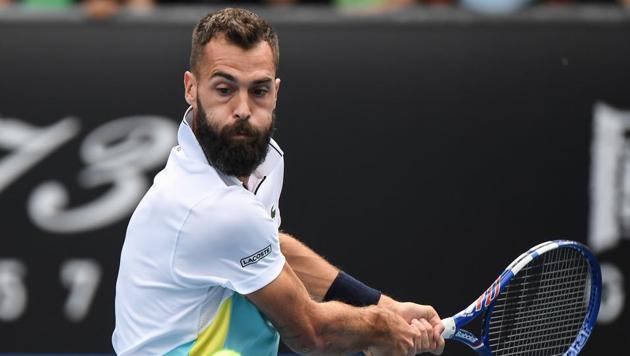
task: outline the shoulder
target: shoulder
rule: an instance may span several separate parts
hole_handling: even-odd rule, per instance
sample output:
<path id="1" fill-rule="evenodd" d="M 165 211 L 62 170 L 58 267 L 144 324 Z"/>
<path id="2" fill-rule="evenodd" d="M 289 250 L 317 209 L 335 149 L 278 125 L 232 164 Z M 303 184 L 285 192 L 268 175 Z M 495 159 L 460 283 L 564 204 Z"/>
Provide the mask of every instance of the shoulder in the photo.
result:
<path id="1" fill-rule="evenodd" d="M 267 216 L 264 207 L 260 202 L 252 193 L 238 186 L 230 186 L 213 192 L 213 194 L 207 194 L 191 207 L 191 212 L 196 216 L 207 219 L 216 220 L 221 220 L 222 224 L 227 225 L 232 225 L 236 222 L 253 222 Z"/>
<path id="2" fill-rule="evenodd" d="M 256 235 L 266 235 L 275 230 L 275 225 L 263 205 L 257 200 L 253 194 L 240 187 L 232 186 L 216 191 L 201 198 L 191 208 L 182 228 L 181 234 L 190 235 L 192 239 L 200 239 L 204 241 L 212 240 L 213 244 L 223 240 L 227 243 L 232 243 Z"/>
<path id="3" fill-rule="evenodd" d="M 200 198 L 192 208 L 177 236 L 171 264 L 174 278 L 182 283 L 196 285 L 219 284 L 235 290 L 242 294 L 247 293 L 260 287 L 260 281 L 267 281 L 260 275 L 278 271 L 283 261 L 279 246 L 278 233 L 275 223 L 267 212 L 251 193 L 240 187 L 235 186 L 220 190 L 220 194 Z"/>

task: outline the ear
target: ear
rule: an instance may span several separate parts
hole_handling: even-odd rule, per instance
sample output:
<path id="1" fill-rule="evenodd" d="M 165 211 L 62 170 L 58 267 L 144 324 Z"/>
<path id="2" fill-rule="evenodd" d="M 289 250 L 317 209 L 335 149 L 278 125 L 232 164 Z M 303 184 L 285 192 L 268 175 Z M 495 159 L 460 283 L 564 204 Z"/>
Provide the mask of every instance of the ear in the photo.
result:
<path id="1" fill-rule="evenodd" d="M 197 100 L 197 85 L 195 75 L 189 71 L 184 72 L 185 99 L 187 103 L 195 108 Z"/>
<path id="2" fill-rule="evenodd" d="M 275 81 L 275 93 L 274 104 L 274 108 L 275 110 L 277 100 L 280 87 L 281 81 L 279 78 L 276 78 Z"/>

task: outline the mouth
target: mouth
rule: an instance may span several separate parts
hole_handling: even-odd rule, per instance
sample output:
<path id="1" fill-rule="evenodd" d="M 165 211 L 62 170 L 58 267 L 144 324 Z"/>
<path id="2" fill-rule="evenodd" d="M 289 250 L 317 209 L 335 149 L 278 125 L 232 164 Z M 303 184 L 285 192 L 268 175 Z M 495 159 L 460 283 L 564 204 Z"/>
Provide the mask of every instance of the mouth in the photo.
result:
<path id="1" fill-rule="evenodd" d="M 254 135 L 253 135 L 249 132 L 245 130 L 236 130 L 231 136 L 232 140 L 246 141 L 250 141 L 255 139 Z"/>
<path id="2" fill-rule="evenodd" d="M 252 136 L 250 133 L 244 130 L 239 130 L 235 132 L 234 132 L 232 136 L 232 137 L 239 138 L 248 138 Z"/>
<path id="3" fill-rule="evenodd" d="M 233 131 L 232 136 L 233 137 L 250 138 L 255 136 L 254 133 L 246 128 L 240 128 Z"/>

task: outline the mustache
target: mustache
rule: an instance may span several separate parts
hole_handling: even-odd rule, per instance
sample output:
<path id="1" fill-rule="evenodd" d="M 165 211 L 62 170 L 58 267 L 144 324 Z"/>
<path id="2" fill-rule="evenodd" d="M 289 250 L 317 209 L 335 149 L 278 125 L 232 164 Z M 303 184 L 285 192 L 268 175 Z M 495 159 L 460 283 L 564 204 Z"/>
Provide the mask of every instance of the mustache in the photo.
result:
<path id="1" fill-rule="evenodd" d="M 255 128 L 246 120 L 241 120 L 243 121 L 238 121 L 231 125 L 227 126 L 222 130 L 224 137 L 229 137 L 237 135 L 244 135 L 250 137 L 260 137 L 260 131 Z"/>

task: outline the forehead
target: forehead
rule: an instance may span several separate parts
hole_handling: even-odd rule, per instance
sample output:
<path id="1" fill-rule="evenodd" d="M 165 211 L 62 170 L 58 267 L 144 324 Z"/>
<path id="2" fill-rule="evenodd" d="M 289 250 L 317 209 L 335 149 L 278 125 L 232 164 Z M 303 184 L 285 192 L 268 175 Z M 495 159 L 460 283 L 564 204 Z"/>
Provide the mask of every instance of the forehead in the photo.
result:
<path id="1" fill-rule="evenodd" d="M 200 62 L 199 70 L 202 77 L 209 77 L 214 73 L 219 71 L 226 72 L 241 80 L 245 80 L 254 78 L 258 79 L 265 77 L 275 78 L 275 69 L 273 53 L 269 44 L 265 41 L 261 41 L 249 49 L 244 49 L 227 41 L 223 35 L 210 40 L 204 47 L 204 58 Z"/>

